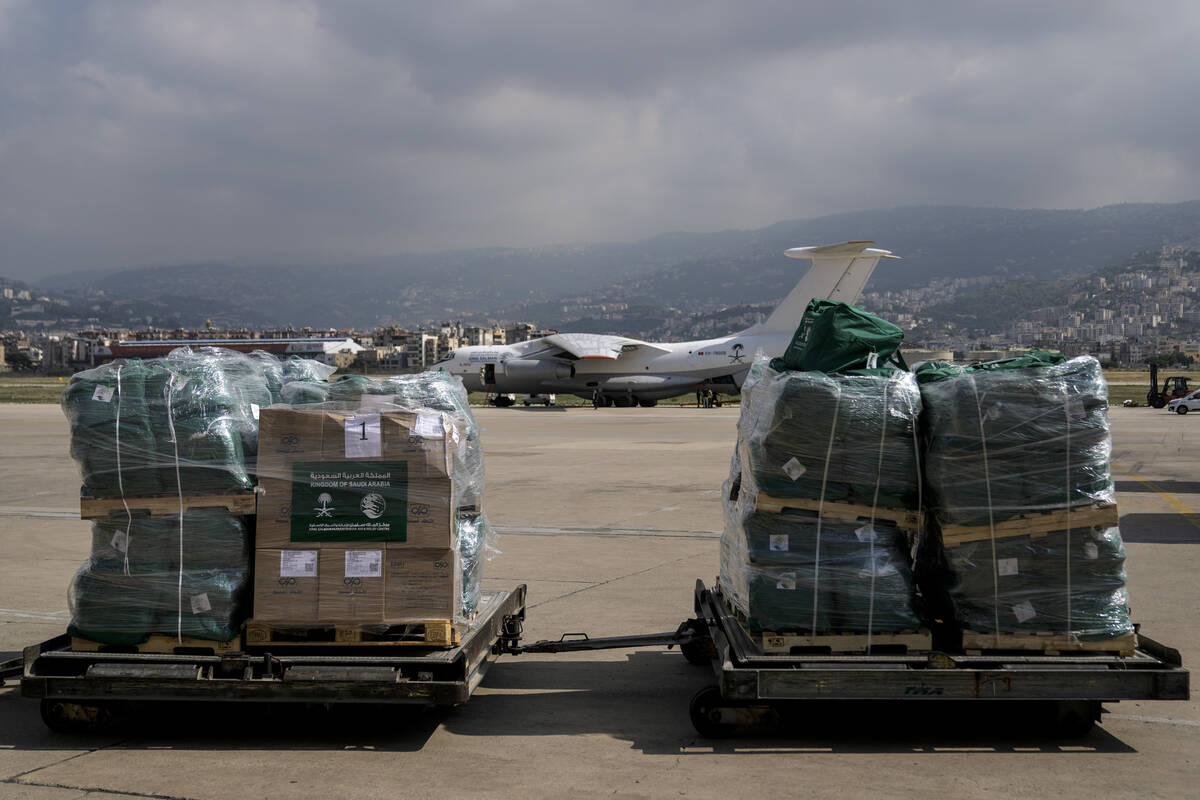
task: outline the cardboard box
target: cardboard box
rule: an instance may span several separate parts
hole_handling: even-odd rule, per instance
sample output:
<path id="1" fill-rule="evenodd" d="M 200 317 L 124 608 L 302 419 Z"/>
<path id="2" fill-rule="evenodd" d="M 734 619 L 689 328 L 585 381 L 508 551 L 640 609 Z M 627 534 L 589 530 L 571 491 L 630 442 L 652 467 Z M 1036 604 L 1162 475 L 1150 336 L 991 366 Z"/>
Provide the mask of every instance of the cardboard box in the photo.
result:
<path id="1" fill-rule="evenodd" d="M 260 410 L 257 465 L 260 483 L 263 477 L 287 480 L 290 473 L 289 465 L 295 461 L 320 460 L 322 451 L 322 430 L 319 412 L 298 413 L 289 408 L 272 407 Z"/>
<path id="2" fill-rule="evenodd" d="M 460 614 L 462 597 L 461 568 L 456 550 L 407 549 L 386 551 L 385 568 L 385 598 L 384 615 L 388 622 L 424 619 L 452 619 Z"/>
<path id="3" fill-rule="evenodd" d="M 258 511 L 255 524 L 255 548 L 282 548 L 287 549 L 318 548 L 327 543 L 319 540 L 292 541 L 293 515 L 293 482 L 261 477 L 258 487 Z M 381 547 L 379 542 L 357 541 L 327 542 L 333 546 L 343 549 Z"/>
<path id="4" fill-rule="evenodd" d="M 287 547 L 302 544 L 348 548 L 391 542 L 405 547 L 444 548 L 453 545 L 451 464 L 455 446 L 447 437 L 444 418 L 437 414 L 365 409 L 352 413 L 272 407 L 260 413 L 260 435 L 268 438 L 259 455 L 260 514 L 257 525 L 257 547 Z"/>
<path id="5" fill-rule="evenodd" d="M 258 483 L 257 512 L 255 524 L 255 547 L 259 549 L 272 548 L 287 548 L 291 546 L 290 535 L 291 506 L 292 502 L 291 483 L 283 480 L 260 477 Z"/>
<path id="6" fill-rule="evenodd" d="M 455 546 L 453 495 L 453 485 L 450 480 L 443 478 L 414 479 L 409 482 L 404 537 L 389 540 L 386 544 L 387 549 L 426 549 L 443 550 Z"/>
<path id="7" fill-rule="evenodd" d="M 292 622 L 303 623 L 315 621 L 318 617 L 319 550 L 314 549 L 304 550 L 272 549 L 255 550 L 254 597 L 253 617 L 259 620 L 285 623 Z"/>
<path id="8" fill-rule="evenodd" d="M 380 623 L 384 618 L 384 600 L 385 580 L 383 571 L 384 549 L 379 546 L 375 549 L 352 549 L 330 548 L 320 550 L 318 601 L 318 617 L 325 622 Z"/>

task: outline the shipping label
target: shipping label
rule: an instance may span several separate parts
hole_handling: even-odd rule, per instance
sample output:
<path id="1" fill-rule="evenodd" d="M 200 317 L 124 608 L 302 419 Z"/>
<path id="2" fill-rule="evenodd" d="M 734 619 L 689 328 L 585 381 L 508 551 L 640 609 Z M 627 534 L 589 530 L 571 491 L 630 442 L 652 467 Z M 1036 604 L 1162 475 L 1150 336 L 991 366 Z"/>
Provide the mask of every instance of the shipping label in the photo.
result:
<path id="1" fill-rule="evenodd" d="M 318 556 L 319 550 L 306 550 L 296 551 L 282 550 L 280 564 L 280 577 L 315 577 L 317 573 Z"/>
<path id="2" fill-rule="evenodd" d="M 382 550 L 371 550 L 367 551 L 345 551 L 345 578 L 377 578 L 382 577 Z"/>

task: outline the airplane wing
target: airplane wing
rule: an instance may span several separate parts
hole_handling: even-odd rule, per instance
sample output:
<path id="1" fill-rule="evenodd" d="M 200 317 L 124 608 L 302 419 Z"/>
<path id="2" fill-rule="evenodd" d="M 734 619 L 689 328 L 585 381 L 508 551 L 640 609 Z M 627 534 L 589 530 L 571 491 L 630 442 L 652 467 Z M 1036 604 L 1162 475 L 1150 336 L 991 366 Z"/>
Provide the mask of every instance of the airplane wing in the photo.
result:
<path id="1" fill-rule="evenodd" d="M 561 333 L 545 337 L 544 341 L 555 346 L 580 359 L 618 359 L 625 349 L 646 348 L 669 353 L 669 348 L 638 340 L 619 336 L 583 333 Z"/>

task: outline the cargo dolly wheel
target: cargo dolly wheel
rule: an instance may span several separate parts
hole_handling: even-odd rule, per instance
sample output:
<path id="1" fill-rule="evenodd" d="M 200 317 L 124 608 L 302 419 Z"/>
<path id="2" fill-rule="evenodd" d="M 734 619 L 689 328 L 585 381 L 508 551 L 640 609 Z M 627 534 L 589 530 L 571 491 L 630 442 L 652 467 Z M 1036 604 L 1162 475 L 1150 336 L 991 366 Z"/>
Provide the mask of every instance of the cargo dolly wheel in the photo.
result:
<path id="1" fill-rule="evenodd" d="M 735 733 L 737 726 L 735 720 L 736 710 L 731 703 L 722 697 L 719 687 L 714 685 L 705 688 L 696 693 L 690 701 L 689 712 L 692 723 L 697 732 L 706 738 L 714 739 L 731 737 Z"/>
<path id="2" fill-rule="evenodd" d="M 710 666 L 717 653 L 712 639 L 708 637 L 702 637 L 684 642 L 680 646 L 680 652 L 690 664 L 701 666 Z"/>
<path id="3" fill-rule="evenodd" d="M 113 726 L 117 718 L 111 705 L 46 698 L 41 701 L 40 713 L 44 723 L 52 732 L 70 734 L 99 732 Z"/>

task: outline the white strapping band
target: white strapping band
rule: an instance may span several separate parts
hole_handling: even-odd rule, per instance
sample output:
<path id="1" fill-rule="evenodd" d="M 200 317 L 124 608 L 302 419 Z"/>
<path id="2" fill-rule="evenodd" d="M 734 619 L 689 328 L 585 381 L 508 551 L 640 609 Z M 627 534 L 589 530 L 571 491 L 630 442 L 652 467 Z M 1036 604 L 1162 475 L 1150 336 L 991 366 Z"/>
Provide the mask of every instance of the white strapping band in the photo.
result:
<path id="1" fill-rule="evenodd" d="M 881 485 L 887 422 L 887 407 L 889 380 L 884 384 L 882 408 L 880 415 L 880 435 L 875 486 L 870 517 L 870 526 L 872 534 L 869 538 L 869 561 L 871 573 L 867 628 L 867 654 L 871 652 L 873 629 L 873 615 L 875 595 L 876 569 L 874 556 L 876 512 Z"/>
<path id="2" fill-rule="evenodd" d="M 184 542 L 184 508 L 177 438 L 173 416 L 173 392 L 177 375 L 173 372 L 166 388 L 167 414 L 168 425 L 174 450 L 175 470 L 179 508 L 179 559 L 177 581 L 177 641 L 182 643 L 182 593 Z"/>
<path id="3" fill-rule="evenodd" d="M 987 440 L 984 429 L 984 415 L 982 411 L 980 397 L 974 375 L 968 373 L 975 398 L 985 480 L 985 492 L 988 510 L 989 539 L 991 550 L 991 560 L 993 576 L 993 603 L 995 644 L 999 648 L 1000 642 L 998 572 L 994 514 L 991 494 L 988 458 Z"/>
<path id="4" fill-rule="evenodd" d="M 123 394 L 121 384 L 121 373 L 122 365 L 118 365 L 116 372 L 117 403 L 115 410 L 115 440 L 117 475 L 119 488 L 122 502 L 127 518 L 127 523 L 125 535 L 124 563 L 123 568 L 126 576 L 130 576 L 129 554 L 132 517 L 126 498 L 123 482 L 123 470 L 121 461 L 120 423 Z"/>
<path id="5" fill-rule="evenodd" d="M 841 387 L 835 383 L 836 395 L 835 405 L 823 468 L 823 473 L 817 512 L 816 540 L 814 555 L 814 570 L 812 616 L 812 626 L 811 630 L 813 635 L 818 634 L 817 625 L 818 609 L 821 531 L 823 512 L 823 504 L 825 497 L 829 465 L 840 411 Z"/>

